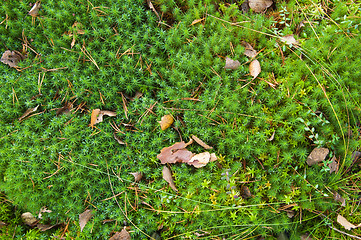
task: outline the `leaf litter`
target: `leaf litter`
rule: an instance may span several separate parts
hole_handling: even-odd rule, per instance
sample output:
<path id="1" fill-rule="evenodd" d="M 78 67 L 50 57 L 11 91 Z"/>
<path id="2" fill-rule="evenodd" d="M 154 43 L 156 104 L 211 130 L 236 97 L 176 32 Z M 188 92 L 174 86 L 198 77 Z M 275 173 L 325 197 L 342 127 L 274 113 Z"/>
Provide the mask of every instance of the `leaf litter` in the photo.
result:
<path id="1" fill-rule="evenodd" d="M 236 70 L 238 67 L 239 69 L 240 63 L 238 60 L 234 60 L 228 57 L 226 57 L 226 60 L 225 67 L 223 68 L 227 69 Z"/>
<path id="2" fill-rule="evenodd" d="M 112 111 L 96 109 L 94 109 L 93 111 L 92 109 L 91 120 L 90 126 L 93 127 L 94 127 L 94 125 L 103 121 L 103 117 L 104 115 L 111 116 L 116 116 L 116 113 Z"/>
<path id="3" fill-rule="evenodd" d="M 83 212 L 84 213 L 79 214 L 79 224 L 81 232 L 82 232 L 85 226 L 90 219 L 91 219 L 92 215 L 92 210 L 88 209 Z"/>
<path id="4" fill-rule="evenodd" d="M 161 121 L 159 121 L 160 127 L 161 125 L 161 130 L 163 130 L 163 131 L 170 127 L 174 122 L 174 117 L 173 119 L 172 115 L 168 114 L 166 115 L 164 115 L 161 119 Z"/>
<path id="5" fill-rule="evenodd" d="M 252 61 L 249 66 L 250 75 L 254 78 L 253 79 L 257 78 L 257 76 L 261 73 L 261 69 L 260 62 L 256 59 Z"/>
<path id="6" fill-rule="evenodd" d="M 266 11 L 273 3 L 273 1 L 271 0 L 248 0 L 249 7 L 255 12 L 258 13 L 262 13 Z"/>
<path id="7" fill-rule="evenodd" d="M 168 182 L 170 186 L 173 190 L 177 192 L 178 190 L 175 185 L 173 179 L 171 171 L 167 166 L 164 166 L 162 171 L 163 179 Z"/>
<path id="8" fill-rule="evenodd" d="M 357 225 L 355 225 L 349 222 L 346 218 L 339 214 L 338 214 L 337 218 L 337 222 L 341 225 L 347 230 L 349 230 L 361 227 L 361 223 Z"/>
<path id="9" fill-rule="evenodd" d="M 3 54 L 1 58 L 1 62 L 8 65 L 13 68 L 17 67 L 18 63 L 26 58 L 23 54 L 18 51 L 14 50 L 15 51 L 6 50 Z"/>

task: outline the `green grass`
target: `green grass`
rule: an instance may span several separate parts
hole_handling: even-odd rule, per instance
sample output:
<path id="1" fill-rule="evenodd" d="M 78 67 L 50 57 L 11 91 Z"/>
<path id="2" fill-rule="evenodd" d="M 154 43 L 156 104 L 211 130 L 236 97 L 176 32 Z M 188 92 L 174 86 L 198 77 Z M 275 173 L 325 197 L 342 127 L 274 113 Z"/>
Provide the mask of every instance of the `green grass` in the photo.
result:
<path id="1" fill-rule="evenodd" d="M 337 214 L 341 214 L 354 224 L 361 223 L 358 213 L 359 166 L 352 163 L 352 152 L 360 149 L 360 58 L 360 4 L 345 2 L 321 3 L 309 1 L 294 1 L 278 2 L 263 15 L 252 12 L 242 13 L 241 4 L 216 1 L 154 1 L 153 5 L 162 18 L 161 22 L 145 1 L 42 1 L 39 16 L 33 18 L 27 14 L 31 7 L 29 1 L 5 1 L 0 8 L 0 52 L 7 50 L 27 51 L 27 59 L 19 63 L 17 70 L 1 63 L 0 96 L 0 186 L 10 204 L 0 206 L 7 226 L 0 229 L 2 238 L 44 239 L 61 236 L 70 239 L 109 238 L 126 225 L 133 239 L 144 239 L 157 235 L 164 239 L 197 238 L 197 233 L 208 239 L 237 239 L 263 237 L 271 239 L 284 232 L 294 240 L 307 233 L 316 239 L 332 238 L 343 239 L 348 237 L 334 228 L 354 235 L 361 234 L 359 229 L 348 231 L 336 222 Z M 162 149 L 182 140 L 187 141 L 194 134 L 211 146 L 219 159 L 198 170 L 184 163 L 170 166 L 178 193 L 174 192 L 162 178 L 162 166 L 156 156 Z M 339 172 L 331 174 L 325 166 L 307 166 L 306 158 L 314 147 L 327 147 L 339 163 Z M 64 223 L 57 228 L 43 232 L 25 226 L 18 217 L 27 210 L 36 216 L 43 205 L 53 212 L 45 214 L 39 223 L 48 224 Z M 245 56 L 242 41 L 250 43 L 258 53 L 256 57 L 263 69 L 255 80 L 249 74 L 249 58 Z M 93 128 L 89 127 L 91 111 L 98 108 L 117 112 L 117 117 L 107 117 Z M 78 220 L 84 209 L 93 209 L 93 216 L 81 233 Z M 167 113 L 176 118 L 173 127 L 162 131 L 158 122 Z M 224 69 L 226 56 L 241 62 L 237 70 Z M 300 45 L 293 46 L 282 42 L 280 38 L 293 33 Z M 38 110 L 27 119 L 18 120 L 27 109 L 39 106 Z M 56 114 L 68 102 L 74 105 L 70 114 Z M 336 191 L 346 199 L 345 208 L 332 197 Z M 131 172 L 141 172 L 144 178 L 135 185 Z M 200 145 L 192 144 L 187 148 L 196 153 L 205 151 Z M 119 130 L 116 134 L 127 145 L 120 145 L 114 138 L 114 127 Z M 245 186 L 252 196 L 243 198 Z M 15 206 L 17 210 L 15 215 L 7 214 Z M 286 212 L 292 210 L 295 215 L 290 219 Z M 131 99 L 139 91 L 143 97 Z M 192 25 L 197 18 L 204 20 Z"/>

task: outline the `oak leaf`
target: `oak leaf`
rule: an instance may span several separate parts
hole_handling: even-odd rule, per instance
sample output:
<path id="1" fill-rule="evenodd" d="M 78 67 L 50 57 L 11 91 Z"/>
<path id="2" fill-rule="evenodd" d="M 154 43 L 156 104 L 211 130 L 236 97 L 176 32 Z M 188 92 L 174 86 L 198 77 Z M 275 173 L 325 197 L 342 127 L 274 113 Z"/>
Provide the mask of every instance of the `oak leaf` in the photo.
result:
<path id="1" fill-rule="evenodd" d="M 169 168 L 165 166 L 164 166 L 162 171 L 163 179 L 168 182 L 170 186 L 173 190 L 177 192 L 178 191 L 176 187 L 175 186 L 173 179 L 172 174 Z"/>

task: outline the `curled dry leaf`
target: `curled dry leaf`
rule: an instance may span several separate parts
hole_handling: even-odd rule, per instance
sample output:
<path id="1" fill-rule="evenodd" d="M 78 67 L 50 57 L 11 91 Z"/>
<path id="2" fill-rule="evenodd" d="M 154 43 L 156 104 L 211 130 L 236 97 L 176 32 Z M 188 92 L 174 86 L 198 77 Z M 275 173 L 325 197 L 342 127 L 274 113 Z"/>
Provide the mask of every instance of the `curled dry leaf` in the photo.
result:
<path id="1" fill-rule="evenodd" d="M 175 186 L 172 176 L 172 174 L 169 168 L 165 166 L 164 166 L 162 171 L 163 177 L 163 179 L 167 181 L 172 189 L 177 192 L 178 191 L 176 187 Z"/>
<path id="2" fill-rule="evenodd" d="M 27 224 L 29 226 L 35 226 L 38 221 L 30 212 L 26 212 L 22 214 L 21 217 L 25 224 Z"/>
<path id="3" fill-rule="evenodd" d="M 52 211 L 47 209 L 45 206 L 41 208 L 39 212 L 38 217 L 40 219 L 42 219 L 42 213 L 51 213 Z"/>
<path id="4" fill-rule="evenodd" d="M 238 68 L 239 68 L 240 64 L 241 63 L 237 60 L 234 60 L 228 57 L 226 57 L 226 63 L 224 68 L 226 69 L 230 69 L 234 70 Z"/>
<path id="5" fill-rule="evenodd" d="M 336 162 L 336 158 L 337 157 L 333 156 L 330 163 L 329 162 L 328 166 L 330 169 L 330 173 L 334 172 L 336 173 L 338 172 L 338 168 L 339 166 L 337 160 Z"/>
<path id="6" fill-rule="evenodd" d="M 21 52 L 15 51 L 6 50 L 3 54 L 1 58 L 1 62 L 8 65 L 13 68 L 16 67 L 19 62 L 25 59 L 25 56 L 20 53 Z"/>
<path id="7" fill-rule="evenodd" d="M 187 162 L 189 165 L 193 165 L 194 167 L 199 168 L 204 166 L 207 165 L 210 160 L 211 156 L 209 152 L 204 152 L 195 155 Z"/>
<path id="8" fill-rule="evenodd" d="M 346 230 L 350 230 L 356 228 L 361 227 L 361 223 L 358 225 L 357 226 L 351 223 L 345 218 L 341 215 L 339 214 L 337 217 L 337 222 L 343 226 Z"/>
<path id="9" fill-rule="evenodd" d="M 37 111 L 37 110 L 39 106 L 38 104 L 36 107 L 27 109 L 23 115 L 19 118 L 17 119 L 20 121 L 32 113 L 36 111 Z"/>
<path id="10" fill-rule="evenodd" d="M 138 172 L 133 172 L 135 173 L 128 173 L 132 175 L 133 175 L 135 179 L 134 180 L 135 182 L 139 182 L 142 178 L 143 177 L 142 173 Z"/>
<path id="11" fill-rule="evenodd" d="M 79 223 L 81 232 L 82 232 L 85 226 L 92 216 L 92 210 L 88 209 L 83 212 L 84 213 L 79 214 Z"/>
<path id="12" fill-rule="evenodd" d="M 57 116 L 65 114 L 69 114 L 73 107 L 73 104 L 69 102 L 66 102 L 65 105 L 57 110 L 56 113 Z"/>
<path id="13" fill-rule="evenodd" d="M 38 15 L 41 5 L 41 1 L 37 1 L 32 7 L 30 11 L 27 13 L 33 17 L 39 16 Z"/>
<path id="14" fill-rule="evenodd" d="M 186 149 L 185 150 L 186 144 L 183 140 L 182 142 L 178 142 L 169 147 L 166 147 L 162 149 L 160 154 L 157 155 L 157 158 L 161 160 L 161 164 L 171 163 L 182 162 L 188 162 L 194 154 Z"/>
<path id="15" fill-rule="evenodd" d="M 106 110 L 94 109 L 93 111 L 92 109 L 91 120 L 90 126 L 93 127 L 94 125 L 103 121 L 103 117 L 104 115 L 111 116 L 116 116 L 116 113 L 111 111 Z"/>
<path id="16" fill-rule="evenodd" d="M 113 135 L 115 139 L 118 143 L 122 145 L 126 145 L 126 143 L 121 140 L 120 139 L 116 134 L 116 132 L 114 132 Z"/>
<path id="17" fill-rule="evenodd" d="M 249 7 L 254 11 L 254 12 L 259 13 L 265 12 L 266 9 L 270 7 L 273 3 L 273 1 L 271 0 L 248 0 Z"/>
<path id="18" fill-rule="evenodd" d="M 245 48 L 244 55 L 246 55 L 248 57 L 252 58 L 256 56 L 257 55 L 257 51 L 253 49 L 252 45 L 244 41 L 243 40 L 242 44 Z"/>
<path id="19" fill-rule="evenodd" d="M 307 159 L 307 163 L 310 167 L 311 166 L 318 163 L 324 161 L 326 157 L 329 152 L 329 149 L 325 148 L 314 148 L 308 157 Z"/>
<path id="20" fill-rule="evenodd" d="M 198 23 L 202 22 L 205 18 L 201 18 L 203 19 L 197 19 L 193 20 L 193 21 L 190 26 L 191 26 Z"/>
<path id="21" fill-rule="evenodd" d="M 336 192 L 334 195 L 334 199 L 336 202 L 340 202 L 341 204 L 341 206 L 346 206 L 346 202 L 344 198 L 338 193 Z"/>
<path id="22" fill-rule="evenodd" d="M 272 135 L 269 139 L 266 140 L 271 141 L 274 139 L 275 135 L 275 131 L 276 132 L 275 130 Z"/>
<path id="23" fill-rule="evenodd" d="M 164 130 L 168 128 L 173 124 L 174 120 L 174 118 L 169 114 L 165 115 L 164 115 L 159 122 L 160 125 L 162 130 Z"/>
<path id="24" fill-rule="evenodd" d="M 117 232 L 108 240 L 131 240 L 131 236 L 130 235 L 126 230 L 124 227 L 121 232 Z"/>
<path id="25" fill-rule="evenodd" d="M 261 70 L 260 62 L 256 59 L 254 60 L 250 63 L 249 68 L 250 74 L 253 78 L 254 79 L 260 74 Z"/>
<path id="26" fill-rule="evenodd" d="M 0 222 L 0 228 L 7 225 L 5 222 L 1 221 Z"/>
<path id="27" fill-rule="evenodd" d="M 287 44 L 292 45 L 290 44 L 294 45 L 298 45 L 300 43 L 295 39 L 293 34 L 290 35 L 287 35 L 280 38 L 281 41 Z"/>
<path id="28" fill-rule="evenodd" d="M 205 143 L 200 139 L 196 136 L 194 135 L 192 135 L 192 139 L 200 145 L 207 150 L 209 149 L 213 149 L 214 148 L 210 146 Z"/>

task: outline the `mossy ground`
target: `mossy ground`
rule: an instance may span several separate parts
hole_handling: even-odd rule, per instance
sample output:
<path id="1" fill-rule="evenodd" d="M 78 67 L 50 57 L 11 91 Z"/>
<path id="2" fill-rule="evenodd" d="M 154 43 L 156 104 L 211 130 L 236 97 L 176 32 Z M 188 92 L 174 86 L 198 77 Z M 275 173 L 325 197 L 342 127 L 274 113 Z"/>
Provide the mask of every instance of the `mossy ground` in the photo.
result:
<path id="1" fill-rule="evenodd" d="M 264 13 L 242 12 L 241 2 L 206 1 L 152 1 L 161 21 L 144 0 L 106 1 L 41 1 L 41 8 L 37 18 L 27 15 L 32 5 L 30 1 L 4 1 L 0 8 L 0 53 L 9 50 L 26 51 L 28 57 L 19 64 L 17 70 L 1 63 L 0 98 L 0 187 L 12 205 L 2 203 L 3 221 L 9 225 L 0 229 L 3 238 L 45 239 L 59 237 L 70 239 L 107 239 L 126 225 L 133 239 L 145 239 L 151 236 L 164 239 L 177 238 L 241 239 L 274 238 L 284 233 L 294 240 L 307 233 L 315 239 L 335 238 L 346 239 L 346 235 L 335 230 L 339 229 L 352 235 L 361 235 L 359 228 L 348 232 L 335 221 L 339 213 L 356 225 L 361 222 L 358 212 L 359 200 L 359 167 L 352 159 L 351 154 L 360 148 L 360 67 L 361 62 L 360 39 L 360 4 L 349 1 L 283 1 L 275 3 Z M 219 159 L 198 170 L 183 163 L 170 166 L 175 184 L 179 191 L 175 193 L 162 178 L 162 166 L 156 156 L 161 149 L 182 140 L 186 141 L 194 134 L 211 146 Z M 20 212 L 28 211 L 36 215 L 44 205 L 53 212 L 43 214 L 42 224 L 64 223 L 58 227 L 44 232 L 24 226 L 19 219 Z M 330 173 L 326 163 L 310 166 L 306 164 L 307 157 L 316 146 L 330 149 L 326 162 L 335 156 L 339 164 L 338 173 Z M 262 70 L 255 80 L 249 73 L 250 59 L 244 55 L 243 41 L 250 43 L 258 52 L 256 59 L 260 62 Z M 93 128 L 89 127 L 91 111 L 98 108 L 117 112 L 117 117 L 107 117 Z M 81 232 L 77 218 L 86 209 L 93 209 L 93 216 Z M 171 114 L 175 120 L 173 127 L 162 131 L 157 121 L 166 114 Z M 241 62 L 241 66 L 235 70 L 224 69 L 226 56 Z M 286 44 L 281 38 L 291 34 L 299 41 L 298 45 Z M 59 114 L 57 110 L 70 103 L 74 106 L 69 114 Z M 18 120 L 26 110 L 38 106 L 37 111 L 25 119 Z M 131 172 L 141 172 L 144 178 L 135 185 Z M 346 207 L 333 199 L 336 191 L 346 200 Z M 201 146 L 194 144 L 188 147 L 193 152 L 204 152 Z M 120 145 L 114 138 L 114 132 L 126 145 Z M 14 205 L 17 209 L 13 215 L 8 213 Z"/>

